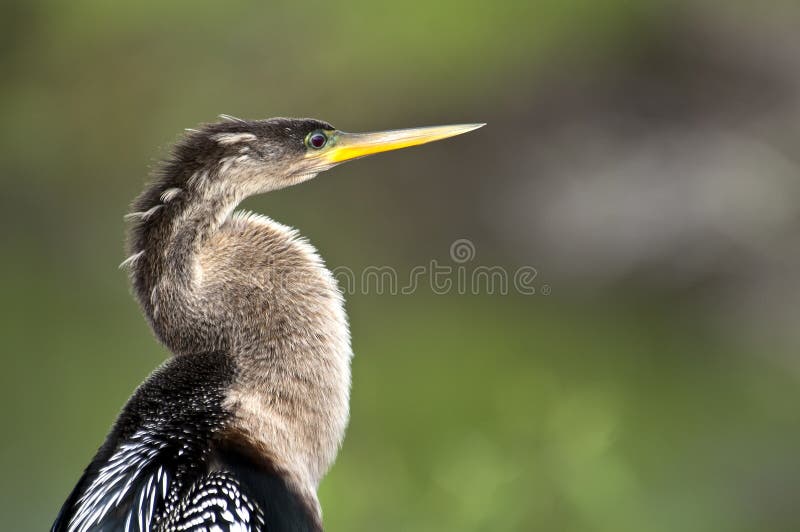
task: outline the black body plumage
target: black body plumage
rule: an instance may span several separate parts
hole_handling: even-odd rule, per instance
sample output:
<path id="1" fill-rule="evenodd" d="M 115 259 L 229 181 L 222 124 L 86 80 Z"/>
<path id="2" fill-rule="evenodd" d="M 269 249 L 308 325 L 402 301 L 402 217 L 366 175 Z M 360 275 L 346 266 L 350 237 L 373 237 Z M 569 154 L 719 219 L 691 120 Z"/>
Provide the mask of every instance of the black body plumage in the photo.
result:
<path id="1" fill-rule="evenodd" d="M 195 530 L 311 531 L 319 528 L 300 499 L 295 495 L 269 463 L 255 460 L 228 438 L 229 418 L 220 405 L 224 390 L 234 377 L 229 358 L 223 352 L 172 358 L 158 369 L 138 389 L 123 410 L 109 435 L 64 505 L 51 531 L 162 531 Z"/>

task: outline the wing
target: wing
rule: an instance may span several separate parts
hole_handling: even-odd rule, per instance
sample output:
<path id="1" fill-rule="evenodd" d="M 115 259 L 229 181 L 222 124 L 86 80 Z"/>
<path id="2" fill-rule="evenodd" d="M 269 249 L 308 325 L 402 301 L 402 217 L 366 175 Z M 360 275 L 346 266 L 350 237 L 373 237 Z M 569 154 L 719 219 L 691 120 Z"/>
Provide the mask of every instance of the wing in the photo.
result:
<path id="1" fill-rule="evenodd" d="M 254 532 L 317 532 L 322 530 L 317 503 L 296 492 L 280 470 L 252 449 L 243 447 L 237 438 L 230 438 L 230 415 L 222 407 L 225 390 L 233 371 L 226 358 L 218 354 L 184 355 L 170 360 L 158 370 L 139 388 L 123 410 L 104 444 L 65 503 L 52 528 L 52 532 L 129 532 L 195 530 Z"/>
<path id="2" fill-rule="evenodd" d="M 266 530 L 263 511 L 245 491 L 231 472 L 219 471 L 201 475 L 190 482 L 184 465 L 176 463 L 169 443 L 153 437 L 151 431 L 142 431 L 121 445 L 106 463 L 94 473 L 82 479 L 73 504 L 66 504 L 52 531 L 86 532 L 107 531 L 143 532 L 152 530 L 181 531 L 256 532 Z"/>
<path id="3" fill-rule="evenodd" d="M 221 532 L 229 532 L 262 531 L 266 529 L 265 519 L 262 510 L 243 490 L 239 482 L 229 472 L 213 472 L 195 482 L 169 513 L 163 523 L 163 530 L 176 530 L 192 532 L 199 532 L 211 529 Z"/>
<path id="4" fill-rule="evenodd" d="M 215 436 L 225 425 L 227 417 L 221 405 L 225 387 L 232 375 L 232 369 L 224 354 L 214 353 L 173 358 L 156 371 L 139 388 L 123 409 L 106 441 L 63 506 L 52 528 L 52 532 L 118 531 L 135 532 L 156 529 L 183 493 L 207 473 L 212 443 Z"/>
<path id="5" fill-rule="evenodd" d="M 149 428 L 137 432 L 118 447 L 101 466 L 88 469 L 63 509 L 51 530 L 75 532 L 123 530 L 133 532 L 150 530 L 158 511 L 164 510 L 167 496 L 174 487 L 176 476 L 174 468 L 169 466 L 167 458 L 171 455 L 168 442 L 158 438 Z"/>

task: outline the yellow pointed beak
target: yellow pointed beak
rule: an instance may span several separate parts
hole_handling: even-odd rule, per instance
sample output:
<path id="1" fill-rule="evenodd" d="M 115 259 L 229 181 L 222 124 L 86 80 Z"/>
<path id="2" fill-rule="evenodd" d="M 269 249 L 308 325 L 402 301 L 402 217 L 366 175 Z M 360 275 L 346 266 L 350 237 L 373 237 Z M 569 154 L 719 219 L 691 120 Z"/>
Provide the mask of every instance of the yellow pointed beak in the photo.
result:
<path id="1" fill-rule="evenodd" d="M 480 128 L 486 124 L 477 123 L 404 129 L 367 133 L 347 133 L 338 131 L 330 132 L 330 138 L 325 147 L 316 151 L 310 150 L 307 157 L 319 160 L 321 164 L 332 166 L 344 162 L 379 153 L 415 146 L 456 136 Z"/>

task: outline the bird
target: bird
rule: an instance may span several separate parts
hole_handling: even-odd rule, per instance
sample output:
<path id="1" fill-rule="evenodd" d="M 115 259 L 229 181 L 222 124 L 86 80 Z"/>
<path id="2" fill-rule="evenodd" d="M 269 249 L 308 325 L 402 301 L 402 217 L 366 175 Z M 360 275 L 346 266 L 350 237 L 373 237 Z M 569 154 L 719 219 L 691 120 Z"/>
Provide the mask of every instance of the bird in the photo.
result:
<path id="1" fill-rule="evenodd" d="M 51 528 L 52 532 L 125 531 L 322 531 L 322 513 L 316 489 L 338 454 L 348 422 L 352 350 L 343 297 L 333 276 L 313 246 L 295 230 L 261 214 L 235 210 L 243 199 L 304 182 L 341 163 L 383 152 L 428 143 L 472 131 L 485 124 L 465 124 L 392 130 L 369 133 L 346 133 L 319 119 L 277 118 L 250 120 L 221 115 L 220 120 L 186 130 L 133 204 L 128 235 L 129 257 L 120 265 L 128 269 L 132 291 L 154 335 L 172 354 L 139 386 L 125 404 L 107 436 L 64 503 Z"/>

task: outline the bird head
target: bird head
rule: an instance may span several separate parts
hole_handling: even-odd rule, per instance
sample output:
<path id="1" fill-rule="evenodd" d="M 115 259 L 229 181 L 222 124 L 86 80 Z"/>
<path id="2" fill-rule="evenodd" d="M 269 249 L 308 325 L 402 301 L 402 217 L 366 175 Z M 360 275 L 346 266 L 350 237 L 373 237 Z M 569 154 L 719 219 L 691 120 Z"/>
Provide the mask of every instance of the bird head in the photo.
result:
<path id="1" fill-rule="evenodd" d="M 467 124 L 404 129 L 367 133 L 349 133 L 338 130 L 328 123 L 313 119 L 276 118 L 250 121 L 223 116 L 223 121 L 192 130 L 176 146 L 173 158 L 167 163 L 166 174 L 182 177 L 183 185 L 196 191 L 213 191 L 243 197 L 283 188 L 311 179 L 319 173 L 344 162 L 383 152 L 419 145 L 468 132 L 484 124 Z"/>

